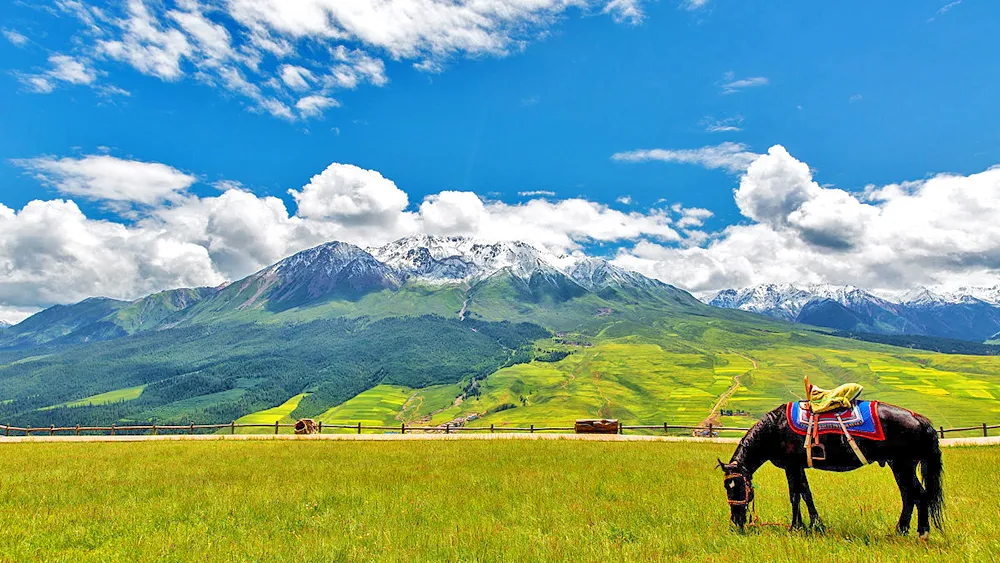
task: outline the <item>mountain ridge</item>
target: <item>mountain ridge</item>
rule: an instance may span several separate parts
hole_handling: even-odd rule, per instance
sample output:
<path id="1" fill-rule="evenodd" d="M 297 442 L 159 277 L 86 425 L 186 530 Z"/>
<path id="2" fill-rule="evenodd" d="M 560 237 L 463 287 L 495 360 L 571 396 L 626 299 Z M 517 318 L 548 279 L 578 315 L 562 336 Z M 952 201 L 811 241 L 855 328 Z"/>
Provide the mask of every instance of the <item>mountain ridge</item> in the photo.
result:
<path id="1" fill-rule="evenodd" d="M 923 288 L 892 294 L 880 294 L 857 287 L 822 284 L 799 286 L 792 284 L 763 284 L 756 286 L 723 290 L 703 300 L 710 305 L 762 314 L 783 320 L 849 331 L 894 335 L 932 336 L 982 342 L 1000 331 L 1000 287 L 966 287 L 954 292 L 938 292 Z"/>

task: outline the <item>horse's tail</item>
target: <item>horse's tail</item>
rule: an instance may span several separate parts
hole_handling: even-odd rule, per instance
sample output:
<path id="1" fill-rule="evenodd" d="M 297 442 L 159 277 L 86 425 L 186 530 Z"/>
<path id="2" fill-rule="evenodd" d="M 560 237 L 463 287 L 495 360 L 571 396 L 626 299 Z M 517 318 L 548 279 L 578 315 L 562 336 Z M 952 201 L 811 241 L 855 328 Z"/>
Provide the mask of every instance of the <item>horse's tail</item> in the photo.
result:
<path id="1" fill-rule="evenodd" d="M 934 526 L 940 530 L 943 529 L 944 521 L 943 473 L 942 455 L 937 435 L 932 426 L 928 426 L 931 442 L 931 447 L 929 453 L 920 463 L 925 493 L 925 497 L 929 510 L 929 514 Z"/>

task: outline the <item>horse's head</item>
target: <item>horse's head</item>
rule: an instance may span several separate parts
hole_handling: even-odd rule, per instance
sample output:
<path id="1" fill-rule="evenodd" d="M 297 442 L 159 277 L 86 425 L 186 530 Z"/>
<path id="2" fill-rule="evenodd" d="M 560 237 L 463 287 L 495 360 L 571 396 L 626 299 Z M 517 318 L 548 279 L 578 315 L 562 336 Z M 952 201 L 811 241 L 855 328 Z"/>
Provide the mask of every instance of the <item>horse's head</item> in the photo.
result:
<path id="1" fill-rule="evenodd" d="M 752 476 L 735 464 L 726 464 L 718 460 L 718 467 L 724 471 L 724 478 L 723 482 L 731 512 L 730 518 L 732 523 L 742 530 L 747 521 L 748 507 L 755 497 L 752 482 Z"/>

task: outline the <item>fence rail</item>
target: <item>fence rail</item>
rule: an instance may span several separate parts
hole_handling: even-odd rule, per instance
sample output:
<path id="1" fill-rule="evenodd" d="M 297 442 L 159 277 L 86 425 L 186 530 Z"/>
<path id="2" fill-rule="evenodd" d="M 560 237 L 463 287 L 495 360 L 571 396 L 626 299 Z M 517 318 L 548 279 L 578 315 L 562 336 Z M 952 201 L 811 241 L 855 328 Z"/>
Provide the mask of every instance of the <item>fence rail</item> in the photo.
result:
<path id="1" fill-rule="evenodd" d="M 238 423 L 234 421 L 226 424 L 148 425 L 75 426 L 21 427 L 0 424 L 0 434 L 7 436 L 53 435 L 71 433 L 78 436 L 82 432 L 108 432 L 112 435 L 143 433 L 148 432 L 155 436 L 162 431 L 178 431 L 193 434 L 197 431 L 213 430 L 220 431 L 228 430 L 233 435 L 238 428 L 271 428 L 277 435 L 282 428 L 295 429 L 296 423 Z M 449 425 L 425 426 L 401 424 L 397 426 L 352 424 L 326 424 L 319 422 L 317 428 L 320 435 L 325 430 L 350 430 L 360 434 L 364 431 L 398 432 L 404 434 L 408 432 L 442 433 L 481 432 L 501 432 L 562 432 L 573 433 L 575 428 L 571 426 L 530 425 L 526 427 L 490 426 L 469 426 Z M 712 436 L 719 432 L 747 432 L 750 428 L 707 425 L 672 425 L 665 423 L 661 425 L 618 425 L 618 433 L 622 434 L 626 431 L 661 430 L 665 435 L 671 431 L 690 431 L 697 435 Z M 950 428 L 938 427 L 939 437 L 944 438 L 947 433 L 981 431 L 983 436 L 989 436 L 989 431 L 1000 429 L 1000 424 L 990 425 L 983 423 L 977 426 Z"/>

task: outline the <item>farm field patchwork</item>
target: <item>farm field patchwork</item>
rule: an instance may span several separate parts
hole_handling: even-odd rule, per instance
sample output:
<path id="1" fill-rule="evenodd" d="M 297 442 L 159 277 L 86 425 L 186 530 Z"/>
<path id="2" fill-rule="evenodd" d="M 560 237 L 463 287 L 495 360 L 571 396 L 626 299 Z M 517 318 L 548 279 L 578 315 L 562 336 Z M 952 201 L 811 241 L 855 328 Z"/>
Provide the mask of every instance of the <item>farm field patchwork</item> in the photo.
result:
<path id="1" fill-rule="evenodd" d="M 713 468 L 716 457 L 729 458 L 733 445 L 502 440 L 483 442 L 194 442 L 1 444 L 4 469 L 0 476 L 0 561 L 78 561 L 196 560 L 205 561 L 460 561 L 799 561 L 807 553 L 813 561 L 986 561 L 1000 550 L 1000 498 L 982 494 L 982 478 L 1000 464 L 1000 448 L 946 448 L 946 532 L 933 531 L 930 543 L 892 533 L 901 503 L 889 470 L 875 466 L 844 474 L 809 472 L 813 491 L 827 530 L 822 534 L 787 531 L 783 526 L 754 529 L 741 536 L 730 529 L 720 473 Z M 789 509 L 784 474 L 768 464 L 757 475 L 757 511 L 765 521 L 789 522 Z"/>
<path id="2" fill-rule="evenodd" d="M 344 422 L 375 419 L 383 421 L 442 424 L 476 415 L 467 425 L 518 426 L 532 424 L 571 425 L 575 419 L 585 417 L 615 417 L 627 424 L 655 425 L 659 424 L 696 425 L 706 420 L 716 403 L 725 415 L 713 419 L 727 426 L 750 427 L 758 417 L 779 405 L 803 396 L 803 376 L 808 374 L 814 384 L 827 387 L 854 380 L 865 386 L 864 397 L 900 405 L 928 416 L 938 426 L 950 427 L 1000 423 L 1000 357 L 947 355 L 862 344 L 848 349 L 779 342 L 773 346 L 739 351 L 676 351 L 667 343 L 659 344 L 623 339 L 608 339 L 592 346 L 573 349 L 573 353 L 558 362 L 535 361 L 503 368 L 479 383 L 479 394 L 462 394 L 461 385 L 434 386 L 413 391 L 412 399 L 399 403 L 405 392 L 395 393 L 395 401 L 382 402 L 383 386 L 364 393 L 331 410 Z M 737 377 L 741 378 L 733 393 L 720 401 Z M 376 403 L 378 416 L 367 415 Z"/>

